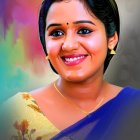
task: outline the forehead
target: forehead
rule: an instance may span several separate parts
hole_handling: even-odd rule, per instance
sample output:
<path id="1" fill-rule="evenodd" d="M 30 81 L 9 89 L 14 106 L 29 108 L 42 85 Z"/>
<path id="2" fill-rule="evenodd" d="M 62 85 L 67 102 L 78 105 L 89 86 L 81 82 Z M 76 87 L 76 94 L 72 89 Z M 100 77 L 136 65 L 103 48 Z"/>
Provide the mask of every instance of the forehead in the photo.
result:
<path id="1" fill-rule="evenodd" d="M 97 19 L 94 15 L 94 13 L 91 17 L 91 15 L 83 3 L 78 0 L 76 0 L 64 1 L 66 0 L 59 2 L 54 2 L 49 9 L 46 19 L 47 23 L 46 21 L 47 24 L 54 22 L 73 22 L 77 20 L 92 20 Z"/>

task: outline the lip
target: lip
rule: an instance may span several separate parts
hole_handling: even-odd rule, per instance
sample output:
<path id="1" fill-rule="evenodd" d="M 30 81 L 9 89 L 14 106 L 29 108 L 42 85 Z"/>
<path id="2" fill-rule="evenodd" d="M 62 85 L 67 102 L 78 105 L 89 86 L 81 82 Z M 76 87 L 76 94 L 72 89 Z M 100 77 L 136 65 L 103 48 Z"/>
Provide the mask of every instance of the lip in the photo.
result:
<path id="1" fill-rule="evenodd" d="M 86 54 L 72 54 L 68 55 L 65 55 L 61 57 L 64 63 L 68 66 L 72 66 L 77 65 L 84 61 L 88 55 Z"/>

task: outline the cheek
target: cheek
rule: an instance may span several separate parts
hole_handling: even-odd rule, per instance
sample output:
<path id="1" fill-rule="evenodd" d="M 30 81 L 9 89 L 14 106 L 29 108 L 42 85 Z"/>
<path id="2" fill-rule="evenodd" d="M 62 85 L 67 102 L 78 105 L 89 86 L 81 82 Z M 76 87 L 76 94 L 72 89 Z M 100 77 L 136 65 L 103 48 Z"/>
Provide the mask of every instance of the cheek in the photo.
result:
<path id="1" fill-rule="evenodd" d="M 105 52 L 102 50 L 106 50 L 107 48 L 107 42 L 106 38 L 101 36 L 101 35 L 96 36 L 98 35 L 94 36 L 96 37 L 92 37 L 84 41 L 83 39 L 83 46 L 85 46 L 85 50 L 86 48 L 88 52 L 94 54 L 101 52 Z"/>
<path id="2" fill-rule="evenodd" d="M 49 40 L 46 40 L 46 45 L 47 53 L 50 55 L 54 54 L 58 54 L 61 48 L 61 43 Z"/>

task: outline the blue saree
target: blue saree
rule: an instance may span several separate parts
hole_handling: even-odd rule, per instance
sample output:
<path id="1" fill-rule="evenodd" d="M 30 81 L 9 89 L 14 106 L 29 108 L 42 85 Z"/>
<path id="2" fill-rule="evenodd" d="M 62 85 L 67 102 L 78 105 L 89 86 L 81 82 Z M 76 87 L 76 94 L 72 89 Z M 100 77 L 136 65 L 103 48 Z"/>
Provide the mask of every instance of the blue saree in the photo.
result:
<path id="1" fill-rule="evenodd" d="M 65 129 L 52 138 L 50 139 L 53 140 L 140 140 L 140 90 L 129 87 L 125 87 L 117 96 L 106 103 L 94 112 L 91 113 L 81 120 L 69 127 Z"/>

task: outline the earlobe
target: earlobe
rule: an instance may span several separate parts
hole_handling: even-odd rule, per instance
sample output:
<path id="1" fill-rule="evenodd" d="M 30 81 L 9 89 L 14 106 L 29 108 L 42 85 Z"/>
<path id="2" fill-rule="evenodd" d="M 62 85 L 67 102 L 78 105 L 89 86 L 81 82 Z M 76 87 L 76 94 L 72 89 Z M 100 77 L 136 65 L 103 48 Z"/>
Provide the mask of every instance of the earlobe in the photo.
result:
<path id="1" fill-rule="evenodd" d="M 48 60 L 49 60 L 49 56 L 46 56 L 45 59 Z"/>
<path id="2" fill-rule="evenodd" d="M 118 36 L 116 31 L 113 36 L 108 39 L 108 48 L 111 50 L 113 50 L 116 45 L 118 41 Z"/>

